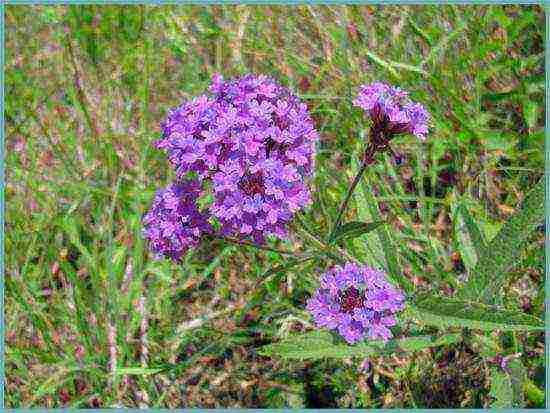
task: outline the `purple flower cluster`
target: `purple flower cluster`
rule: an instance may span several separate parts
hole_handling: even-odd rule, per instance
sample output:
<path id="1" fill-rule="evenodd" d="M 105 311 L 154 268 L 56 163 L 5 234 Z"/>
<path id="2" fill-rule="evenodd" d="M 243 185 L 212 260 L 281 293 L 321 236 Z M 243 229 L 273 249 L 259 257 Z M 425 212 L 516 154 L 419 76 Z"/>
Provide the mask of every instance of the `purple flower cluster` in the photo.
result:
<path id="1" fill-rule="evenodd" d="M 312 175 L 315 146 L 318 136 L 305 104 L 289 91 L 267 76 L 247 75 L 231 81 L 225 81 L 221 76 L 215 75 L 210 90 L 211 96 L 202 95 L 171 111 L 163 126 L 163 136 L 155 145 L 166 151 L 170 162 L 175 168 L 179 179 L 189 172 L 195 172 L 198 180 L 211 182 L 214 199 L 209 212 L 220 221 L 222 234 L 243 237 L 251 236 L 257 243 L 263 243 L 265 235 L 270 234 L 283 238 L 286 234 L 286 227 L 295 212 L 311 203 L 309 188 L 305 184 L 305 179 Z"/>
<path id="2" fill-rule="evenodd" d="M 395 314 L 403 309 L 405 297 L 401 291 L 394 287 L 387 281 L 384 273 L 366 266 L 360 266 L 354 263 L 347 263 L 344 267 L 336 266 L 322 275 L 320 289 L 308 300 L 307 308 L 313 315 L 317 326 L 337 330 L 345 339 L 350 344 L 356 343 L 366 337 L 373 339 L 379 338 L 386 341 L 392 337 L 392 332 L 387 328 L 396 324 Z"/>
<path id="3" fill-rule="evenodd" d="M 272 234 L 280 238 L 286 237 L 286 226 L 296 212 L 311 203 L 310 193 L 305 181 L 313 172 L 315 146 L 318 136 L 305 104 L 289 91 L 267 76 L 255 76 L 250 74 L 227 82 L 219 75 L 214 76 L 209 94 L 196 97 L 171 111 L 162 125 L 162 137 L 155 143 L 156 147 L 165 151 L 176 172 L 177 180 L 194 179 L 193 187 L 211 191 L 213 200 L 204 219 L 217 218 L 222 235 L 232 235 L 240 238 L 251 237 L 256 243 L 264 243 L 266 235 Z M 156 248 L 160 252 L 168 244 L 160 243 Z M 161 233 L 168 234 L 170 230 L 166 229 Z M 192 245 L 189 241 L 182 245 Z M 153 238 L 158 242 L 156 233 Z M 177 231 L 172 225 L 171 231 Z"/>
<path id="4" fill-rule="evenodd" d="M 362 85 L 357 98 L 353 101 L 354 105 L 360 107 L 367 112 L 373 121 L 373 130 L 380 130 L 388 141 L 395 135 L 403 133 L 410 133 L 422 140 L 424 140 L 428 131 L 428 123 L 429 115 L 423 105 L 411 101 L 408 96 L 407 92 L 399 88 L 380 82 L 375 82 L 368 85 Z"/>
<path id="5" fill-rule="evenodd" d="M 212 229 L 205 215 L 200 212 L 197 206 L 197 200 L 201 191 L 200 185 L 197 181 L 183 180 L 176 184 L 172 184 L 166 188 L 157 192 L 151 208 L 143 219 L 144 228 L 143 233 L 145 238 L 149 240 L 151 250 L 155 253 L 158 258 L 163 257 L 179 260 L 189 247 L 194 247 L 198 244 L 202 235 L 206 233 L 211 233 Z"/>

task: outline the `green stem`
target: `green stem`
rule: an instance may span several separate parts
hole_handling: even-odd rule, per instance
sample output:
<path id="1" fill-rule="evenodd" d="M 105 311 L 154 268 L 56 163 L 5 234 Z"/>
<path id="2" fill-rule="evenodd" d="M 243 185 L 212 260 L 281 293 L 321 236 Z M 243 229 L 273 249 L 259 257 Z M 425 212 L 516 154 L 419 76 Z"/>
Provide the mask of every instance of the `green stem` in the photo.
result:
<path id="1" fill-rule="evenodd" d="M 278 253 L 284 255 L 289 255 L 293 256 L 300 257 L 300 255 L 292 251 L 273 248 L 266 246 L 254 244 L 254 243 L 242 240 L 226 237 L 220 237 L 216 239 L 218 239 L 230 243 L 242 246 L 246 246 L 266 251 Z"/>
<path id="2" fill-rule="evenodd" d="M 311 242 L 317 246 L 322 253 L 328 256 L 336 261 L 342 261 L 342 257 L 350 261 L 354 261 L 355 259 L 343 249 L 342 249 L 337 246 L 333 245 L 329 245 L 319 236 L 309 229 L 305 223 L 301 218 L 300 215 L 296 215 L 296 221 L 299 225 L 299 227 L 295 226 L 294 227 L 297 231 Z M 332 250 L 337 251 L 340 257 L 333 253 Z"/>
<path id="3" fill-rule="evenodd" d="M 366 170 L 366 169 L 369 164 L 368 158 L 365 157 L 357 174 L 354 179 L 340 208 L 335 222 L 331 232 L 330 231 L 329 240 L 332 239 L 336 231 L 339 227 L 344 213 L 355 190 L 355 189 Z"/>

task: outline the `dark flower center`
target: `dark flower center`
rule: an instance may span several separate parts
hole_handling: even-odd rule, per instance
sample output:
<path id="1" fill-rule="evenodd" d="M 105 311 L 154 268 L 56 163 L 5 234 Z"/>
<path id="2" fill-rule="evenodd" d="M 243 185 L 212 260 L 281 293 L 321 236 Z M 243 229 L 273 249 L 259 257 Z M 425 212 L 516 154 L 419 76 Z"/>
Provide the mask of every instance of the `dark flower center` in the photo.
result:
<path id="1" fill-rule="evenodd" d="M 384 113 L 380 107 L 375 107 L 371 113 L 373 124 L 370 131 L 370 141 L 364 155 L 367 164 L 371 164 L 375 162 L 375 155 L 379 152 L 391 151 L 390 142 L 395 136 L 407 132 L 409 129 L 409 123 L 401 123 L 391 122 L 388 116 Z"/>
<path id="2" fill-rule="evenodd" d="M 351 287 L 340 293 L 339 297 L 341 310 L 346 313 L 351 313 L 356 308 L 360 308 L 364 306 L 365 298 L 364 293 L 359 291 L 356 287 Z"/>
<path id="3" fill-rule="evenodd" d="M 259 172 L 255 174 L 247 174 L 242 177 L 239 183 L 239 187 L 241 188 L 243 192 L 250 196 L 254 196 L 256 194 L 264 194 L 265 188 L 262 174 Z"/>

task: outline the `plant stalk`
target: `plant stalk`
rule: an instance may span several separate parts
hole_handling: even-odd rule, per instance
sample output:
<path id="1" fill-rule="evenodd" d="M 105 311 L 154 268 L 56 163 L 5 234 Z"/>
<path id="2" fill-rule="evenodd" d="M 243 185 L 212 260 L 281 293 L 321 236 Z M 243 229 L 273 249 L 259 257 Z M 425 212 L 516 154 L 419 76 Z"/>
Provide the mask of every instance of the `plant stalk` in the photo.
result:
<path id="1" fill-rule="evenodd" d="M 300 256 L 296 252 L 268 247 L 269 246 L 258 245 L 251 242 L 246 241 L 233 238 L 225 237 L 218 237 L 219 240 L 238 245 L 250 247 L 266 251 L 278 253 L 283 255 Z"/>
<path id="2" fill-rule="evenodd" d="M 367 167 L 370 163 L 368 158 L 365 157 L 358 172 L 353 181 L 342 204 L 339 209 L 337 217 L 332 230 L 329 236 L 330 241 L 339 227 L 344 213 L 354 192 L 357 185 L 361 179 Z"/>

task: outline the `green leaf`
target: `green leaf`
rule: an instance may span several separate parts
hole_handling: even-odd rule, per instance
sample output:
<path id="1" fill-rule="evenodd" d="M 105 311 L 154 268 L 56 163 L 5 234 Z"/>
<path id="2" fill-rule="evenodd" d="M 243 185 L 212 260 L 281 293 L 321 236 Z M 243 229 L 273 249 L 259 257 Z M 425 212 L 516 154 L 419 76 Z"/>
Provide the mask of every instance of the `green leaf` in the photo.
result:
<path id="1" fill-rule="evenodd" d="M 406 308 L 404 316 L 416 319 L 426 324 L 442 328 L 449 327 L 458 327 L 476 329 L 487 331 L 497 330 L 502 331 L 529 331 L 544 330 L 544 321 L 536 317 L 520 312 L 506 310 L 493 306 L 489 306 L 479 303 L 460 300 L 452 298 L 423 295 L 416 298 L 414 302 Z"/>
<path id="2" fill-rule="evenodd" d="M 372 267 L 380 266 L 384 268 L 389 269 L 386 263 L 386 259 L 382 241 L 385 239 L 381 233 L 385 232 L 385 227 L 379 227 L 375 232 L 367 233 L 360 237 L 353 240 L 353 245 L 361 251 L 366 263 Z M 378 205 L 373 198 L 363 180 L 357 187 L 354 195 L 354 199 L 357 210 L 358 218 L 363 221 L 381 221 L 382 217 L 378 209 Z M 354 171 L 359 168 L 360 162 L 358 158 L 355 157 L 352 159 Z"/>
<path id="3" fill-rule="evenodd" d="M 502 350 L 498 342 L 493 338 L 491 333 L 484 333 L 485 335 L 477 334 L 471 335 L 471 341 L 472 347 L 476 353 L 485 358 L 494 358 L 498 356 L 502 351 Z"/>
<path id="4" fill-rule="evenodd" d="M 370 232 L 377 228 L 384 223 L 383 221 L 367 222 L 352 221 L 339 226 L 329 241 L 329 243 L 333 244 L 340 240 L 354 238 Z"/>
<path id="5" fill-rule="evenodd" d="M 462 204 L 457 208 L 454 229 L 455 236 L 461 256 L 467 269 L 471 275 L 471 273 L 478 261 L 480 252 L 486 248 L 486 244 L 479 228 L 474 222 L 465 205 Z"/>
<path id="6" fill-rule="evenodd" d="M 525 407 L 523 385 L 526 379 L 526 371 L 520 359 L 513 359 L 508 362 L 509 375 L 511 382 L 512 387 L 513 403 L 513 407 Z"/>
<path id="7" fill-rule="evenodd" d="M 473 271 L 473 275 L 460 293 L 461 297 L 490 304 L 495 303 L 500 291 L 506 280 L 507 273 L 513 267 L 524 247 L 527 239 L 544 217 L 544 179 L 541 179 L 527 195 L 520 211 L 516 212 L 505 224 L 484 250 L 480 252 L 480 258 Z"/>
<path id="8" fill-rule="evenodd" d="M 507 367 L 505 371 L 495 368 L 491 370 L 491 390 L 490 395 L 496 399 L 491 406 L 498 408 L 507 407 L 518 408 L 525 407 L 524 393 L 524 389 L 527 378 L 525 368 L 519 359 L 515 359 L 507 362 Z"/>
<path id="9" fill-rule="evenodd" d="M 382 265 L 389 277 L 405 291 L 409 294 L 414 288 L 413 283 L 403 275 L 396 252 L 396 248 L 390 236 L 389 232 L 385 226 L 378 226 L 376 230 L 363 236 L 366 240 L 366 247 L 370 254 L 367 258 L 367 265 L 376 266 Z M 359 215 L 361 219 L 371 219 L 374 221 L 382 221 L 382 216 L 379 210 L 378 203 L 372 192 L 368 186 L 368 180 L 372 178 L 372 174 L 368 172 L 359 184 L 355 194 Z M 358 165 L 358 160 L 354 159 L 354 163 Z"/>
<path id="10" fill-rule="evenodd" d="M 462 340 L 460 334 L 447 334 L 440 337 L 428 336 L 409 337 L 391 340 L 386 343 L 382 341 L 367 341 L 352 345 L 344 344 L 341 339 L 336 340 L 330 332 L 323 330 L 317 330 L 300 335 L 294 336 L 280 342 L 262 347 L 259 351 L 261 355 L 270 357 L 276 356 L 288 359 L 308 359 L 362 357 L 371 355 L 390 354 L 397 352 L 416 351 L 432 347 L 455 343 Z"/>
<path id="11" fill-rule="evenodd" d="M 538 388 L 530 379 L 526 378 L 523 385 L 524 390 L 527 398 L 533 405 L 532 407 L 544 407 L 545 396 L 543 391 Z"/>
<path id="12" fill-rule="evenodd" d="M 491 368 L 491 383 L 490 396 L 495 399 L 492 403 L 490 408 L 509 408 L 513 407 L 513 401 L 512 386 L 511 381 L 508 375 L 504 372 L 496 368 Z"/>

